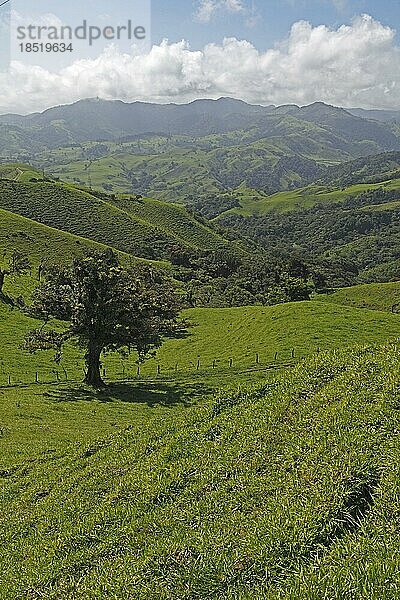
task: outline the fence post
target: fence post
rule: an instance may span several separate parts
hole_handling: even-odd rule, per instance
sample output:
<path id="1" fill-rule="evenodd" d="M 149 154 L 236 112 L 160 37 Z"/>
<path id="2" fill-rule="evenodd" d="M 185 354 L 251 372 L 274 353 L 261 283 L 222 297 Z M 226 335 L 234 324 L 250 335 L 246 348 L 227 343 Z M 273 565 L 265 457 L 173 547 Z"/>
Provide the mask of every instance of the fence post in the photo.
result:
<path id="1" fill-rule="evenodd" d="M 140 365 L 138 365 L 137 368 L 137 376 L 140 376 Z"/>
<path id="2" fill-rule="evenodd" d="M 161 370 L 160 365 L 157 365 L 157 374 L 160 375 Z"/>
<path id="3" fill-rule="evenodd" d="M 216 367 L 216 362 L 217 361 L 213 360 L 213 364 L 212 368 L 215 369 Z"/>
<path id="4" fill-rule="evenodd" d="M 275 352 L 275 355 L 274 360 L 276 361 L 278 357 L 278 352 Z"/>
<path id="5" fill-rule="evenodd" d="M 35 381 L 37 384 L 39 380 L 38 373 L 38 372 L 36 372 L 35 377 Z"/>
<path id="6" fill-rule="evenodd" d="M 175 368 L 175 372 L 179 371 L 178 370 L 178 363 L 176 363 Z"/>
<path id="7" fill-rule="evenodd" d="M 233 360 L 234 359 L 230 358 L 229 363 L 229 367 L 232 368 L 233 364 Z"/>
<path id="8" fill-rule="evenodd" d="M 200 366 L 200 359 L 198 359 L 197 364 L 197 370 L 199 370 Z"/>
<path id="9" fill-rule="evenodd" d="M 295 349 L 292 349 L 292 359 L 295 358 Z"/>
<path id="10" fill-rule="evenodd" d="M 256 357 L 256 364 L 259 364 L 260 360 L 259 359 L 259 355 L 257 352 Z"/>
<path id="11" fill-rule="evenodd" d="M 8 385 L 11 385 L 11 375 L 8 375 Z"/>

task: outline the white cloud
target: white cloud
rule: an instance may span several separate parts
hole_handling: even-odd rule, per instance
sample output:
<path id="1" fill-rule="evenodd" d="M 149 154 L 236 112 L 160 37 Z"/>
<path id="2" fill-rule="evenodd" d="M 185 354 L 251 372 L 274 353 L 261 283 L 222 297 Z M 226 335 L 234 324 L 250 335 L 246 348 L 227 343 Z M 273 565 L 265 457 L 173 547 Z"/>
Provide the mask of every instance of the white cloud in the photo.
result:
<path id="1" fill-rule="evenodd" d="M 195 19 L 201 22 L 207 23 L 211 21 L 214 16 L 218 13 L 226 12 L 231 13 L 238 13 L 245 12 L 245 7 L 243 4 L 242 0 L 200 0 L 199 4 L 195 13 Z"/>
<path id="2" fill-rule="evenodd" d="M 243 12 L 245 9 L 241 0 L 225 0 L 224 4 L 225 4 L 226 9 L 232 12 Z"/>
<path id="3" fill-rule="evenodd" d="M 76 101 L 80 98 L 97 96 L 107 99 L 120 99 L 125 101 L 184 102 L 206 97 L 232 96 L 251 102 L 265 104 L 299 103 L 304 104 L 319 101 L 345 106 L 398 108 L 400 104 L 400 49 L 396 44 L 394 31 L 366 15 L 354 19 L 353 24 L 331 29 L 325 26 L 314 27 L 305 21 L 294 23 L 288 38 L 282 44 L 264 52 L 258 51 L 250 42 L 228 37 L 221 45 L 209 44 L 200 51 L 192 51 L 187 42 L 171 43 L 165 41 L 146 54 L 122 54 L 112 46 L 95 59 L 80 60 L 58 73 L 51 73 L 38 67 L 34 68 L 14 62 L 9 76 L 0 76 L 0 112 L 24 112 L 43 109 L 52 105 Z"/>
<path id="4" fill-rule="evenodd" d="M 35 24 L 35 26 L 48 26 L 61 27 L 63 24 L 62 20 L 56 15 L 52 13 L 46 13 L 39 16 L 34 17 L 28 13 L 23 15 L 17 11 L 12 10 L 12 23 L 15 30 L 18 26 L 26 26 L 30 24 Z"/>

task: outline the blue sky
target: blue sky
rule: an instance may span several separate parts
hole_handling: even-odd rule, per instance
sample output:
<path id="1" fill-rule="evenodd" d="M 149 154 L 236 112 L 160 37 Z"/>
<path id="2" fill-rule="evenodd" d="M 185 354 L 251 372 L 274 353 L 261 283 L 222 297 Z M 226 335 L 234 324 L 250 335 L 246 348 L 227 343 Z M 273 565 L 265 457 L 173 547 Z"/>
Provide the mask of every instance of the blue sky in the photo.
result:
<path id="1" fill-rule="evenodd" d="M 206 23 L 197 22 L 192 18 L 200 2 L 190 0 L 152 0 L 152 38 L 156 42 L 167 36 L 171 42 L 186 38 L 194 49 L 198 49 L 210 42 L 220 43 L 224 37 L 237 37 L 251 41 L 258 49 L 263 51 L 286 37 L 293 23 L 300 20 L 308 20 L 314 25 L 324 24 L 333 27 L 350 22 L 355 15 L 367 13 L 384 24 L 400 29 L 400 0 L 253 0 L 242 0 L 247 12 L 234 13 L 224 10 L 216 12 L 213 19 Z M 256 17 L 250 27 L 247 22 L 252 14 Z"/>
<path id="2" fill-rule="evenodd" d="M 194 49 L 199 49 L 209 42 L 220 43 L 224 37 L 234 37 L 249 40 L 262 52 L 286 37 L 293 23 L 304 19 L 316 26 L 322 24 L 332 27 L 351 22 L 354 16 L 366 13 L 372 16 L 383 24 L 400 30 L 400 0 L 151 0 L 152 19 L 152 42 L 159 43 L 164 37 L 173 42 L 183 39 L 188 40 Z M 150 0 L 87 0 L 83 3 L 76 0 L 66 2 L 50 0 L 11 0 L 10 4 L 23 9 L 25 13 L 54 13 L 66 22 L 76 22 L 85 17 L 94 20 L 100 15 L 111 14 L 113 22 L 122 21 L 137 13 L 137 7 L 149 5 Z M 236 12 L 221 8 L 216 11 L 207 23 L 196 20 L 195 15 L 201 2 L 222 3 L 231 1 L 241 3 L 245 10 Z"/>
<path id="3" fill-rule="evenodd" d="M 150 21 L 150 0 L 11 0 L 15 22 L 79 26 L 85 18 L 89 24 L 116 27 L 130 19 L 137 25 L 152 24 L 149 43 L 135 46 L 128 39 L 113 45 L 103 38 L 97 44 L 74 40 L 74 51 L 68 54 L 22 53 L 15 36 L 10 69 L 0 76 L 0 112 L 42 110 L 52 105 L 73 102 L 81 98 L 94 97 L 127 101 L 172 102 L 183 103 L 199 98 L 235 97 L 256 104 L 309 104 L 316 101 L 347 107 L 400 109 L 400 0 L 152 0 Z"/>

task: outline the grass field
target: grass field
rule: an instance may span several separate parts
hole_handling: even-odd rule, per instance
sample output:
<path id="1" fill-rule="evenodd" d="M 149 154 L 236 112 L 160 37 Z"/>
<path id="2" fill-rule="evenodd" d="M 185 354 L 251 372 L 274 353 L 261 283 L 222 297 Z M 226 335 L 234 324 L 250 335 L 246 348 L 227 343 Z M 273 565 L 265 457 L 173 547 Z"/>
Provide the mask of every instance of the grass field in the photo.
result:
<path id="1" fill-rule="evenodd" d="M 22 294 L 26 299 L 38 283 L 38 266 L 43 263 L 49 264 L 56 263 L 68 264 L 75 257 L 80 256 L 87 250 L 103 251 L 108 247 L 103 244 L 50 227 L 14 213 L 0 209 L 0 245 L 1 251 L 0 266 L 16 250 L 29 257 L 32 269 L 28 274 L 21 277 L 12 277 L 6 280 L 5 292 L 11 294 L 15 297 Z M 122 263 L 127 265 L 138 261 L 148 262 L 164 270 L 170 270 L 171 264 L 165 261 L 147 261 L 143 259 L 137 259 L 131 255 L 117 251 Z"/>
<path id="2" fill-rule="evenodd" d="M 58 366 L 49 351 L 30 355 L 22 349 L 25 334 L 40 324 L 3 301 L 0 308 L 0 600 L 351 600 L 398 600 L 400 596 L 400 444 L 400 315 L 391 313 L 392 304 L 399 303 L 400 282 L 347 288 L 308 301 L 271 306 L 186 310 L 183 314 L 193 325 L 179 338 L 169 340 L 138 370 L 135 354 L 123 359 L 116 353 L 102 358 L 102 373 L 109 385 L 99 392 L 81 385 L 84 373 L 83 350 L 69 344 Z M 159 254 L 163 244 L 210 250 L 226 241 L 179 206 L 148 199 L 116 198 L 105 201 L 71 185 L 30 181 L 33 172 L 21 165 L 0 168 L 0 208 L 0 246 L 4 257 L 15 249 L 30 255 L 33 270 L 29 276 L 7 280 L 6 293 L 28 296 L 37 281 L 37 267 L 43 260 L 65 262 L 88 247 L 102 249 L 105 242 L 120 250 L 122 262 L 136 260 L 137 249 L 148 243 Z"/>
<path id="3" fill-rule="evenodd" d="M 334 303 L 359 308 L 363 308 L 381 311 L 391 312 L 393 307 L 400 303 L 400 282 L 393 282 L 382 284 L 367 284 L 341 289 L 333 293 L 324 296 L 320 295 L 315 298 L 319 301 L 324 300 Z"/>
<path id="4" fill-rule="evenodd" d="M 193 309 L 184 311 L 184 315 L 193 325 L 183 338 L 168 340 L 157 352 L 156 357 L 147 360 L 140 370 L 140 378 L 167 378 L 182 374 L 203 373 L 206 378 L 212 373 L 223 372 L 223 378 L 242 370 L 256 368 L 256 354 L 259 361 L 258 369 L 268 365 L 293 363 L 292 349 L 296 360 L 309 356 L 318 350 L 325 350 L 350 347 L 357 343 L 383 343 L 400 337 L 400 319 L 398 315 L 384 314 L 371 310 L 340 306 L 333 303 L 312 301 L 265 307 L 257 306 L 227 309 Z M 39 381 L 53 381 L 65 379 L 65 371 L 69 380 L 78 381 L 83 378 L 83 367 L 82 352 L 72 347 L 67 349 L 60 366 L 54 364 L 51 352 L 43 352 L 32 356 L 20 349 L 26 333 L 41 324 L 22 315 L 16 310 L 0 304 L 1 357 L 0 362 L 0 385 L 7 385 L 9 375 L 13 384 L 34 382 L 38 372 Z M 123 360 L 116 354 L 105 356 L 103 363 L 107 378 L 113 380 L 137 376 L 136 355 Z"/>
<path id="5" fill-rule="evenodd" d="M 43 178 L 43 173 L 38 171 L 29 165 L 16 163 L 14 164 L 11 163 L 9 164 L 0 165 L 0 178 L 3 178 L 24 183 L 29 182 L 32 178 L 39 179 Z"/>
<path id="6" fill-rule="evenodd" d="M 134 201 L 125 197 L 121 197 L 115 202 L 116 206 L 135 218 L 154 224 L 169 236 L 176 239 L 183 246 L 198 249 L 211 249 L 225 243 L 222 237 L 190 215 L 184 207 L 176 204 L 163 202 L 147 198 L 143 198 L 138 201 Z"/>
<path id="7" fill-rule="evenodd" d="M 47 226 L 30 219 L 0 208 L 0 246 L 3 255 L 8 255 L 15 249 L 29 256 L 31 264 L 36 267 L 44 261 L 51 262 L 60 262 L 64 263 L 70 261 L 71 257 L 79 255 L 86 249 L 101 251 L 107 249 L 106 245 Z M 120 253 L 121 257 L 128 259 L 128 254 Z"/>
<path id="8" fill-rule="evenodd" d="M 396 315 L 382 315 L 375 312 L 340 306 L 313 301 L 283 304 L 269 307 L 252 306 L 227 309 L 194 309 L 185 311 L 185 315 L 194 325 L 185 339 L 168 341 L 159 351 L 155 361 L 151 360 L 145 368 L 155 370 L 153 363 L 157 362 L 166 369 L 172 369 L 177 362 L 181 368 L 194 369 L 199 359 L 201 366 L 211 368 L 214 359 L 217 367 L 228 365 L 231 357 L 234 365 L 245 367 L 254 365 L 256 353 L 262 363 L 273 363 L 276 352 L 280 361 L 290 361 L 292 348 L 297 358 L 305 358 L 319 349 L 324 350 L 353 346 L 355 338 L 360 343 L 382 343 L 389 339 L 400 338 L 400 318 Z"/>
<path id="9" fill-rule="evenodd" d="M 0 562 L 2 566 L 0 597 L 5 600 L 29 598 L 171 600 L 219 599 L 230 600 L 318 600 L 322 599 L 393 600 L 400 596 L 399 567 L 399 417 L 397 392 L 400 385 L 400 348 L 394 345 L 381 348 L 322 354 L 295 368 L 262 383 L 235 392 L 222 390 L 212 401 L 205 391 L 194 401 L 193 389 L 189 401 L 150 406 L 136 397 L 134 388 L 96 398 L 81 397 L 67 388 L 44 391 L 1 392 Z"/>

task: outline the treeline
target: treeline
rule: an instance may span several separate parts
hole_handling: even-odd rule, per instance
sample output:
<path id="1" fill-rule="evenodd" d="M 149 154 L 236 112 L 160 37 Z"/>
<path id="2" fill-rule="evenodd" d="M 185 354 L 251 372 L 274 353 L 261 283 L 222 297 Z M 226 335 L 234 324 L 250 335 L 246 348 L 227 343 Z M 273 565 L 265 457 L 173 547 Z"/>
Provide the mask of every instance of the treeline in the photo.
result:
<path id="1" fill-rule="evenodd" d="M 270 305 L 287 302 L 308 300 L 313 292 L 324 289 L 326 285 L 326 266 L 323 261 L 305 261 L 294 253 L 270 253 L 259 251 L 247 256 L 224 247 L 213 252 L 198 254 L 185 250 L 176 249 L 171 258 L 173 266 L 173 276 L 182 283 L 187 307 L 227 307 L 257 304 Z"/>

